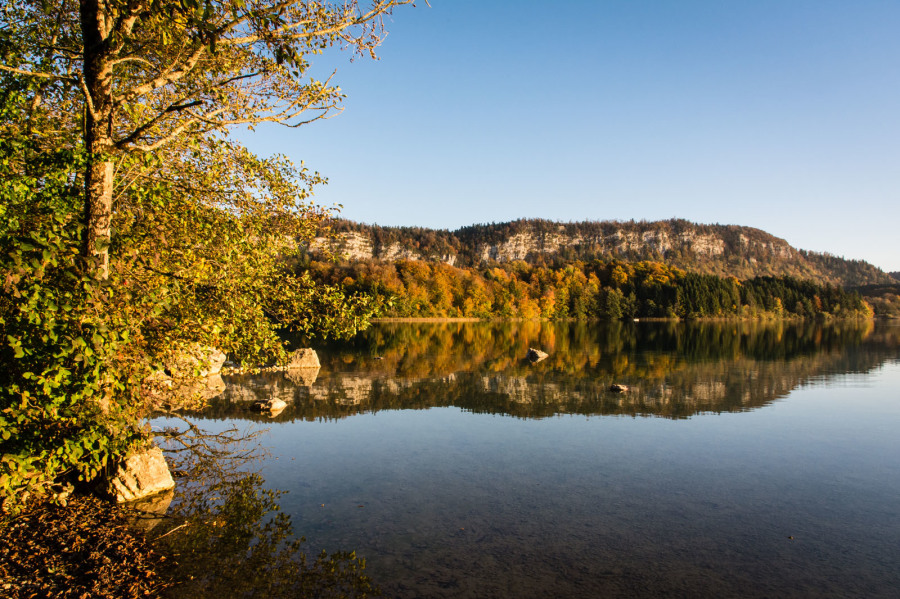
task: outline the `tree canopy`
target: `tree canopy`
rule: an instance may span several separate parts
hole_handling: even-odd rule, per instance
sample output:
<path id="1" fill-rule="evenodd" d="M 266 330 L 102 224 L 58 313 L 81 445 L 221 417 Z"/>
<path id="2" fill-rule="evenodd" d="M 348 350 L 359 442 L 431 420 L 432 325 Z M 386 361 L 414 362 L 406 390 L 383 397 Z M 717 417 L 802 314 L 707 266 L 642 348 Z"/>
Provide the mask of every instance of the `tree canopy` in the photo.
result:
<path id="1" fill-rule="evenodd" d="M 376 0 L 365 6 L 358 2 L 88 0 L 6 3 L 0 16 L 0 308 L 3 371 L 0 375 L 0 493 L 11 505 L 73 477 L 89 480 L 145 435 L 140 427 L 142 381 L 181 348 L 199 345 L 218 347 L 235 359 L 253 364 L 284 358 L 280 329 L 321 336 L 350 335 L 372 310 L 366 297 L 346 295 L 339 285 L 322 285 L 289 266 L 299 241 L 309 238 L 330 214 L 310 202 L 312 188 L 325 179 L 283 157 L 259 158 L 227 136 L 230 127 L 273 121 L 294 128 L 338 111 L 342 95 L 336 84 L 311 77 L 310 57 L 333 47 L 372 57 L 384 34 L 382 18 L 407 0 Z"/>
<path id="2" fill-rule="evenodd" d="M 34 80 L 27 120 L 28 129 L 58 146 L 77 139 L 90 157 L 84 173 L 85 197 L 83 255 L 99 257 L 99 269 L 106 273 L 115 188 L 131 182 L 126 176 L 134 165 L 127 155 L 168 148 L 170 155 L 189 152 L 205 134 L 220 133 L 233 126 L 273 121 L 293 128 L 324 117 L 340 105 L 340 88 L 311 76 L 309 57 L 335 45 L 372 56 L 383 35 L 382 18 L 398 4 L 409 4 L 413 0 L 376 0 L 364 7 L 357 1 L 340 3 L 297 1 L 247 0 L 204 1 L 194 0 L 91 0 L 50 3 L 30 0 L 5 7 L 0 27 L 1 69 L 10 75 Z"/>
<path id="3" fill-rule="evenodd" d="M 541 266 L 520 261 L 488 264 L 478 268 L 452 266 L 446 263 L 405 260 L 386 262 L 370 260 L 339 264 L 309 260 L 308 270 L 318 281 L 342 284 L 374 298 L 385 308 L 383 316 L 404 317 L 452 317 L 550 319 L 717 318 L 851 318 L 871 316 L 871 310 L 858 293 L 846 291 L 836 286 L 788 277 L 755 277 L 741 281 L 734 277 L 723 277 L 686 271 L 660 262 L 595 259 L 587 262 L 578 260 L 554 266 Z"/>

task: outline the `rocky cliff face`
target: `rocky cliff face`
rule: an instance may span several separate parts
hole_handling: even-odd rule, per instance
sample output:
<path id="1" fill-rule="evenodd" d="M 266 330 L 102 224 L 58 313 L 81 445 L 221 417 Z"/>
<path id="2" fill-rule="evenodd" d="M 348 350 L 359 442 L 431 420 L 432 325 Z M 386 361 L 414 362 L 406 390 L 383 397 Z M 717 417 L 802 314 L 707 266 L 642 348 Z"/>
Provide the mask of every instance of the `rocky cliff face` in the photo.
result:
<path id="1" fill-rule="evenodd" d="M 316 237 L 310 245 L 309 251 L 315 254 L 328 254 L 346 261 L 377 260 L 384 261 L 435 259 L 431 256 L 427 256 L 420 252 L 404 246 L 397 242 L 381 247 L 374 244 L 371 238 L 361 233 L 348 232 L 339 234 L 335 237 Z M 456 260 L 456 255 L 445 255 L 437 258 L 452 265 Z"/>
<path id="2" fill-rule="evenodd" d="M 533 263 L 599 259 L 650 260 L 661 261 L 691 271 L 742 278 L 788 275 L 841 285 L 859 285 L 890 282 L 891 277 L 868 263 L 798 250 L 783 240 L 758 229 L 731 225 L 702 225 L 679 220 L 648 222 L 602 222 L 560 223 L 538 220 L 522 220 L 508 223 L 472 226 L 454 231 L 369 226 L 343 221 L 336 226 L 337 236 L 333 238 L 317 238 L 309 248 L 312 253 L 329 253 L 346 261 L 377 260 L 383 261 L 414 260 L 442 261 L 454 265 L 475 267 L 488 263 L 505 263 L 519 260 Z"/>
<path id="3" fill-rule="evenodd" d="M 726 253 L 726 245 L 723 239 L 713 234 L 700 234 L 692 232 L 683 232 L 674 237 L 665 231 L 630 231 L 619 229 L 610 233 L 585 236 L 578 234 L 571 235 L 564 233 L 539 235 L 531 232 L 517 234 L 498 244 L 481 244 L 478 249 L 481 260 L 503 262 L 528 259 L 535 254 L 556 254 L 565 249 L 579 250 L 592 247 L 594 253 L 607 254 L 665 255 L 674 251 L 688 252 L 701 256 L 720 256 Z M 777 244 L 764 244 L 760 246 L 787 257 L 793 254 L 793 249 L 784 242 L 782 247 Z M 743 236 L 742 241 L 743 246 L 760 245 Z"/>

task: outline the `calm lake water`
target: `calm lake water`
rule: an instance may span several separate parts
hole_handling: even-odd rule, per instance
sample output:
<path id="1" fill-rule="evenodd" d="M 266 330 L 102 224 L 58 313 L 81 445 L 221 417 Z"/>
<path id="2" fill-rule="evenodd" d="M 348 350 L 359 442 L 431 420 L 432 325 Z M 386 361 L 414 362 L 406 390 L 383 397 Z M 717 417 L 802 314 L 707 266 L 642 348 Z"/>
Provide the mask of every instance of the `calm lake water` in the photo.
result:
<path id="1" fill-rule="evenodd" d="M 287 491 L 277 501 L 310 551 L 354 550 L 368 561 L 366 571 L 387 597 L 897 597 L 900 586 L 900 326 L 868 323 L 813 324 L 517 323 L 378 324 L 349 344 L 320 348 L 320 372 L 226 377 L 227 389 L 191 420 L 208 431 L 263 429 L 258 440 L 270 455 L 257 465 L 265 487 Z M 251 400 L 274 396 L 287 400 L 289 407 L 271 420 L 250 411 Z M 528 347 L 544 349 L 551 357 L 535 365 L 523 361 Z M 612 382 L 630 386 L 628 394 L 609 392 Z M 152 423 L 158 427 L 173 422 L 161 417 Z"/>

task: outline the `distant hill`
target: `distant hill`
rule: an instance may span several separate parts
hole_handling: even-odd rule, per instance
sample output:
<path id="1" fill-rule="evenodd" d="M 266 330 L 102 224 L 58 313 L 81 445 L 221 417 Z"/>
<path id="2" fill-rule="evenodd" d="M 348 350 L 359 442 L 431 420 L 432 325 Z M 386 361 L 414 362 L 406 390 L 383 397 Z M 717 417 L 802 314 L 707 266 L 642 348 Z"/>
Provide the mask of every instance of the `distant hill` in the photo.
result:
<path id="1" fill-rule="evenodd" d="M 311 253 L 330 252 L 346 261 L 373 260 L 377 261 L 414 260 L 443 261 L 457 266 L 470 267 L 521 260 L 531 264 L 556 265 L 576 260 L 589 261 L 594 259 L 649 260 L 661 262 L 694 272 L 747 279 L 756 276 L 790 276 L 845 286 L 855 286 L 896 282 L 891 276 L 867 262 L 793 248 L 784 240 L 758 229 L 736 225 L 698 224 L 678 219 L 663 221 L 612 221 L 565 223 L 536 219 L 524 219 L 511 222 L 473 225 L 453 231 L 411 227 L 385 227 L 340 220 L 333 224 L 335 239 L 317 238 L 310 248 Z"/>
<path id="2" fill-rule="evenodd" d="M 898 281 L 900 281 L 900 271 L 896 272 L 892 272 L 886 273 L 894 279 Z"/>

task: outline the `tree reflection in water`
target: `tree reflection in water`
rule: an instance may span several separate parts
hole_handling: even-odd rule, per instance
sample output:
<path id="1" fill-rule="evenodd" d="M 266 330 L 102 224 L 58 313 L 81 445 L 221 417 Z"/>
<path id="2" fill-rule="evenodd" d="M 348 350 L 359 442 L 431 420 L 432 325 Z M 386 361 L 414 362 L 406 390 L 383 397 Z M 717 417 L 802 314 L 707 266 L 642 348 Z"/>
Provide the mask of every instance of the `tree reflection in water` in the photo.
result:
<path id="1" fill-rule="evenodd" d="M 894 383 L 882 381 L 875 395 L 856 391 L 878 378 L 868 377 L 899 356 L 900 326 L 883 323 L 514 323 L 379 324 L 347 344 L 320 348 L 321 371 L 315 377 L 273 372 L 225 377 L 229 388 L 191 419 L 221 431 L 223 422 L 272 421 L 250 408 L 255 400 L 277 397 L 288 402 L 268 440 L 281 456 L 314 456 L 305 463 L 269 462 L 266 475 L 295 490 L 281 501 L 317 548 L 349 545 L 365 551 L 391 596 L 817 596 L 897 588 L 895 572 L 884 566 L 895 557 L 896 534 L 890 523 L 895 464 L 884 458 L 896 444 L 891 428 L 872 415 L 893 415 L 880 394 Z M 188 455 L 201 476 L 183 464 L 181 511 L 194 513 L 200 522 L 175 530 L 185 519 L 172 519 L 159 533 L 180 565 L 175 574 L 192 580 L 173 591 L 172 596 L 365 596 L 373 591 L 352 554 L 305 561 L 277 507 L 279 494 L 264 490 L 245 449 L 230 446 L 235 472 L 224 472 L 204 439 L 194 431 L 169 443 L 198 445 Z M 760 410 L 804 385 L 811 389 L 785 410 Z M 522 360 L 529 346 L 544 349 L 551 357 L 535 365 Z M 693 418 L 696 414 L 759 411 L 754 417 Z M 651 422 L 617 416 L 692 418 L 693 423 Z M 500 414 L 547 422 L 518 422 L 509 418 L 473 418 L 469 414 Z M 557 418 L 560 414 L 611 415 L 618 418 Z M 629 385 L 629 393 L 610 393 L 612 382 Z M 323 426 L 290 425 L 290 421 L 322 421 Z M 357 510 L 358 498 L 380 509 Z M 384 418 L 356 418 L 383 412 Z"/>
<path id="2" fill-rule="evenodd" d="M 219 433 L 207 432 L 185 419 L 177 426 L 167 426 L 160 436 L 175 473 L 178 484 L 176 496 L 163 520 L 149 533 L 160 551 L 172 558 L 169 574 L 174 584 L 167 596 L 182 598 L 280 597 L 359 598 L 380 595 L 364 572 L 365 560 L 345 551 L 311 556 L 304 551 L 304 539 L 295 537 L 290 517 L 280 511 L 279 498 L 284 492 L 264 488 L 264 480 L 256 471 L 264 454 L 256 440 L 261 431 L 243 432 L 235 428 Z"/>
<path id="3" fill-rule="evenodd" d="M 523 418 L 544 418 L 564 414 L 636 416 L 687 418 L 697 414 L 750 411 L 779 400 L 804 383 L 832 373 L 869 372 L 897 353 L 900 336 L 896 327 L 875 327 L 871 321 L 808 322 L 624 323 L 494 322 L 490 323 L 382 323 L 362 333 L 350 343 L 321 348 L 322 370 L 302 380 L 280 372 L 228 376 L 226 391 L 192 416 L 204 419 L 233 418 L 268 421 L 272 415 L 255 413 L 250 408 L 255 401 L 279 398 L 288 406 L 276 416 L 278 421 L 340 419 L 363 413 L 453 406 L 475 413 L 505 414 Z M 551 356 L 535 365 L 523 359 L 529 347 L 542 348 Z M 609 392 L 612 384 L 626 384 L 631 390 L 624 394 Z"/>

